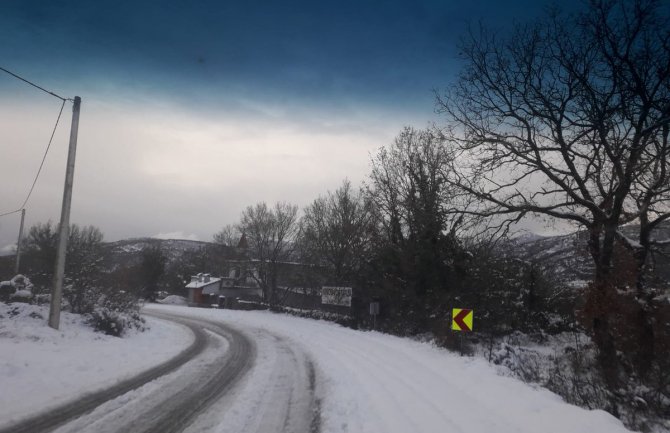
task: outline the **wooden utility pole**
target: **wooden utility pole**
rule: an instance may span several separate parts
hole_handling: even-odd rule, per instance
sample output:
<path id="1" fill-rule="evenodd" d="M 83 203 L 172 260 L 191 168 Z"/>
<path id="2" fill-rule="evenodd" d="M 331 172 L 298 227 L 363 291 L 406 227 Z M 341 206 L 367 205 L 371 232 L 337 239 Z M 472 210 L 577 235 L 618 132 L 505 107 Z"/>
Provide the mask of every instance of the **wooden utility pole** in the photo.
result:
<path id="1" fill-rule="evenodd" d="M 57 250 L 56 263 L 51 299 L 49 319 L 48 325 L 55 329 L 59 329 L 61 307 L 62 293 L 67 245 L 69 234 L 69 223 L 73 184 L 77 139 L 81 99 L 76 95 L 74 99 L 72 120 L 68 155 L 63 199 L 61 215 L 59 226 L 59 234 Z"/>
<path id="2" fill-rule="evenodd" d="M 25 214 L 25 209 L 21 209 L 21 219 L 19 232 L 17 244 L 16 255 L 15 271 L 15 275 L 19 275 L 20 263 L 21 247 L 23 234 Z"/>

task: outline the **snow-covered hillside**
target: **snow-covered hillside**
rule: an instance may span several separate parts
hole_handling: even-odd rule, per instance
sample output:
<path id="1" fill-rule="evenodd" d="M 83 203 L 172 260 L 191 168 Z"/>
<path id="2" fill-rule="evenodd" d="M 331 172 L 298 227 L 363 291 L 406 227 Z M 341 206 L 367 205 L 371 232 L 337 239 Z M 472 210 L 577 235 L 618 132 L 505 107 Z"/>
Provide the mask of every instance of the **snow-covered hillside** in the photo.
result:
<path id="1" fill-rule="evenodd" d="M 592 278 L 594 271 L 592 259 L 588 253 L 587 242 L 587 232 L 579 231 L 570 234 L 555 236 L 540 236 L 533 234 L 527 234 L 511 240 L 503 244 L 502 252 L 507 255 L 538 264 L 554 281 L 565 286 L 577 288 L 582 287 Z M 670 260 L 667 254 L 670 250 L 669 246 L 665 246 L 665 254 L 654 254 L 654 271 L 659 278 L 666 280 L 670 279 Z M 653 238 L 659 240 L 670 240 L 670 224 L 662 224 L 653 232 Z M 636 238 L 640 226 L 630 225 L 622 228 L 621 232 L 632 239 Z"/>

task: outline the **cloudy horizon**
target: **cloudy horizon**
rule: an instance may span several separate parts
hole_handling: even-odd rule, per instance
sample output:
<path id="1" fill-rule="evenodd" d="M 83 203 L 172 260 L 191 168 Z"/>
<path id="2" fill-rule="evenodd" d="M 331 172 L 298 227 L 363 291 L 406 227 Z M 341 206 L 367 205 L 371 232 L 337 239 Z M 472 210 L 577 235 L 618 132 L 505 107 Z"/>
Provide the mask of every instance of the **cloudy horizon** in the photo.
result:
<path id="1" fill-rule="evenodd" d="M 99 227 L 108 241 L 133 237 L 175 235 L 206 241 L 224 225 L 236 222 L 244 207 L 260 202 L 288 201 L 303 207 L 327 191 L 336 189 L 345 178 L 359 186 L 368 174 L 370 155 L 391 142 L 404 125 L 422 128 L 441 120 L 434 110 L 434 90 L 445 89 L 459 72 L 458 41 L 469 25 L 480 21 L 504 30 L 514 21 L 523 21 L 540 15 L 551 2 L 516 1 L 504 6 L 490 0 L 466 5 L 454 2 L 324 2 L 291 1 L 280 4 L 267 1 L 253 7 L 232 2 L 173 2 L 169 6 L 154 2 L 42 2 L 31 0 L 3 2 L 0 6 L 0 36 L 14 43 L 1 47 L 0 65 L 66 97 L 81 96 L 82 102 L 71 222 Z M 0 191 L 0 213 L 18 208 L 28 192 L 60 107 L 61 102 L 3 73 L 0 78 L 2 133 L 0 166 L 7 186 Z M 59 219 L 72 103 L 67 103 L 45 166 L 27 207 L 26 226 Z M 19 214 L 0 218 L 0 250 L 16 242 Z"/>

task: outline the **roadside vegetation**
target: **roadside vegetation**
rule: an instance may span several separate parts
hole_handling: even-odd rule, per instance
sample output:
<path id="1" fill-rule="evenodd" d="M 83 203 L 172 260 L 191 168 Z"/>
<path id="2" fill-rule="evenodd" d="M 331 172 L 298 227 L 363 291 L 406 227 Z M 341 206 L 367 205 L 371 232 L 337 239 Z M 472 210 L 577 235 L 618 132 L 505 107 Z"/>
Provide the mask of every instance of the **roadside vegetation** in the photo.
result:
<path id="1" fill-rule="evenodd" d="M 131 287 L 120 287 L 103 267 L 103 235 L 99 229 L 92 226 L 80 227 L 74 224 L 70 227 L 63 292 L 63 307 L 65 311 L 83 316 L 86 322 L 97 331 L 114 336 L 121 336 L 129 329 L 144 329 L 144 322 L 139 313 L 139 294 Z M 47 315 L 53 276 L 57 241 L 57 227 L 48 222 L 35 224 L 29 230 L 23 241 L 22 252 L 22 272 L 29 277 L 16 276 L 4 285 L 0 301 L 9 302 L 27 302 L 43 306 Z M 24 293 L 18 298 L 16 293 Z"/>

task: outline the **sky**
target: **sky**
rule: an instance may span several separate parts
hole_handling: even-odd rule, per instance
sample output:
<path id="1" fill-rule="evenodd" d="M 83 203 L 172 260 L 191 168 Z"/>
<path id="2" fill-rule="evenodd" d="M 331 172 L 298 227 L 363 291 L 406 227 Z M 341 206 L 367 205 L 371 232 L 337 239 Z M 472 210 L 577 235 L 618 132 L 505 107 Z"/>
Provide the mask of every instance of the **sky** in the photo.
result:
<path id="1" fill-rule="evenodd" d="M 100 227 L 108 241 L 145 236 L 207 240 L 224 225 L 237 222 L 244 207 L 260 202 L 288 201 L 303 207 L 325 192 L 336 189 L 346 177 L 358 186 L 367 179 L 370 157 L 381 147 L 389 144 L 404 125 L 422 128 L 441 121 L 435 110 L 435 92 L 450 86 L 462 66 L 457 45 L 469 26 L 481 23 L 504 32 L 515 22 L 524 22 L 542 16 L 550 2 L 529 0 L 504 2 L 491 0 L 346 1 L 255 1 L 3 0 L 0 6 L 0 65 L 62 96 L 82 98 L 71 222 Z M 61 101 L 0 72 L 0 172 L 3 180 L 0 192 L 0 213 L 18 208 L 27 194 L 56 121 Z M 43 169 L 27 207 L 26 225 L 59 219 L 72 108 L 67 102 Z M 0 217 L 0 251 L 10 249 L 18 233 L 19 215 Z"/>

